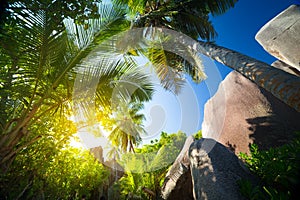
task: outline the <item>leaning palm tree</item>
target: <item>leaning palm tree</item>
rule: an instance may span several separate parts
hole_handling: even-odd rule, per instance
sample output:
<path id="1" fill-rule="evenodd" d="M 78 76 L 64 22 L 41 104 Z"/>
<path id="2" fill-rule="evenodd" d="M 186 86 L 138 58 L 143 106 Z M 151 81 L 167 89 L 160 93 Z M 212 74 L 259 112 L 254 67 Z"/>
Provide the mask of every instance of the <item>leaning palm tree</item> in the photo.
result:
<path id="1" fill-rule="evenodd" d="M 103 106 L 110 105 L 110 96 L 114 91 L 114 87 L 121 77 L 135 77 L 140 81 L 138 90 L 131 95 L 140 101 L 149 100 L 151 96 L 152 88 L 147 78 L 144 74 L 134 71 L 136 64 L 130 60 L 121 60 L 111 64 L 107 58 L 99 59 L 92 67 L 89 74 L 82 70 L 84 64 L 83 61 L 98 43 L 111 35 L 121 31 L 125 23 L 123 9 L 103 3 L 98 5 L 97 9 L 101 17 L 95 20 L 90 20 L 81 25 L 69 19 L 64 21 L 58 20 L 61 13 L 50 10 L 52 4 L 57 6 L 58 0 L 46 5 L 42 0 L 33 4 L 33 10 L 22 3 L 12 3 L 10 9 L 12 18 L 1 27 L 0 54 L 1 71 L 0 76 L 1 109 L 0 144 L 0 166 L 4 172 L 8 170 L 18 152 L 42 137 L 44 135 L 37 135 L 33 132 L 32 127 L 38 126 L 43 116 L 58 112 L 68 116 L 73 93 L 73 86 L 76 76 L 90 78 L 96 74 L 99 81 L 96 85 L 96 104 Z M 79 85 L 77 92 L 84 88 Z M 107 66 L 100 69 L 96 66 Z"/>
<path id="2" fill-rule="evenodd" d="M 131 9 L 130 15 L 135 16 L 131 18 L 132 27 L 139 27 L 156 26 L 162 28 L 167 28 L 184 33 L 193 38 L 195 41 L 182 41 L 186 46 L 187 49 L 193 50 L 209 57 L 235 70 L 259 86 L 265 89 L 271 93 L 276 97 L 291 107 L 300 112 L 300 78 L 290 74 L 250 57 L 226 48 L 218 46 L 210 42 L 204 42 L 213 38 L 216 34 L 208 19 L 208 14 L 216 15 L 224 13 L 235 4 L 236 0 L 207 0 L 201 1 L 191 0 L 183 1 L 179 0 L 161 1 L 152 1 L 142 0 L 138 1 L 118 0 L 114 1 L 125 4 Z M 188 65 L 187 70 L 196 67 Z M 168 76 L 160 76 L 163 81 Z M 204 41 L 199 40 L 199 38 L 204 39 Z M 138 13 L 137 16 L 133 14 Z"/>

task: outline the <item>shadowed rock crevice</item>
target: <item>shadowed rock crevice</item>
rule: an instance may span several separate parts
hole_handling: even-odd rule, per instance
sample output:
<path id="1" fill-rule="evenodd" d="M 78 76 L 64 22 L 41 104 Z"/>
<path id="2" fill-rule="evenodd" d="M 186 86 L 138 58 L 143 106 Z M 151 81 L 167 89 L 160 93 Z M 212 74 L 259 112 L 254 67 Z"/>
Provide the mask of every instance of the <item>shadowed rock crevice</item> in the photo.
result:
<path id="1" fill-rule="evenodd" d="M 252 133 L 249 136 L 253 143 L 257 145 L 260 150 L 266 150 L 272 147 L 276 147 L 281 146 L 289 142 L 294 138 L 294 134 L 290 134 L 293 132 L 290 127 L 287 126 L 287 122 L 278 121 L 278 117 L 274 115 L 269 115 L 271 116 L 258 117 L 245 120 L 250 124 L 249 129 Z M 267 132 L 268 133 L 273 133 L 268 135 L 268 137 L 266 137 Z"/>
<path id="2" fill-rule="evenodd" d="M 182 174 L 181 174 L 176 182 L 176 184 L 174 188 L 167 198 L 165 196 L 165 199 L 176 200 L 192 200 L 193 198 L 193 192 L 192 179 L 190 169 L 188 169 Z M 168 178 L 167 177 L 166 181 L 175 181 L 173 180 L 168 180 Z"/>
<path id="3" fill-rule="evenodd" d="M 194 136 L 189 136 L 186 140 L 184 145 L 180 153 L 174 162 L 167 174 L 161 191 L 163 200 L 164 199 L 181 200 L 188 200 L 193 199 L 192 179 L 190 171 L 190 161 L 188 155 L 188 151 L 190 147 L 190 145 L 196 140 L 192 137 Z"/>

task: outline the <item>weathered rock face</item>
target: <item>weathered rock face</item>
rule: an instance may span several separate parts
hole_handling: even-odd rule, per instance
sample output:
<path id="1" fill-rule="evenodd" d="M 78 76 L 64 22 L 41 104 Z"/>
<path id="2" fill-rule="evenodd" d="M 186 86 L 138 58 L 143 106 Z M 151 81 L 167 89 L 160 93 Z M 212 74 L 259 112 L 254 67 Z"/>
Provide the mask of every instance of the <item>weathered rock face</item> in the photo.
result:
<path id="1" fill-rule="evenodd" d="M 260 88 L 237 72 L 233 71 L 222 81 L 216 94 L 206 103 L 204 111 L 204 118 L 202 126 L 202 133 L 204 138 L 212 138 L 228 147 L 237 154 L 241 152 L 249 153 L 249 144 L 256 143 L 260 149 L 267 149 L 271 147 L 276 147 L 286 143 L 293 138 L 293 132 L 300 129 L 300 113 L 283 103 L 268 92 Z"/>
<path id="2" fill-rule="evenodd" d="M 193 199 L 192 178 L 191 179 L 190 166 L 190 161 L 188 155 L 188 151 L 190 147 L 190 145 L 194 142 L 194 138 L 190 135 L 186 140 L 184 145 L 181 151 L 171 168 L 167 174 L 161 191 L 163 200 L 164 199 L 177 200 L 189 200 Z"/>
<path id="3" fill-rule="evenodd" d="M 236 155 L 229 151 L 226 147 L 212 139 L 205 139 L 203 138 L 194 142 L 191 146 L 189 150 L 189 156 L 191 164 L 191 170 L 193 185 L 194 195 L 194 199 L 199 200 L 239 200 L 244 199 L 239 191 L 239 187 L 237 181 L 241 179 L 249 180 L 253 183 L 257 182 L 255 178 L 239 160 Z"/>
<path id="4" fill-rule="evenodd" d="M 90 151 L 97 160 L 101 163 L 105 162 L 104 161 L 103 154 L 103 148 L 100 146 L 92 148 L 91 147 Z"/>
<path id="5" fill-rule="evenodd" d="M 294 75 L 299 76 L 300 76 L 300 71 L 299 71 L 295 68 L 279 60 L 277 60 L 275 61 L 270 65 L 276 68 L 280 69 Z"/>
<path id="6" fill-rule="evenodd" d="M 300 10 L 300 6 L 292 5 L 286 9 L 262 27 L 256 35 L 255 38 L 263 47 L 267 51 L 272 55 L 284 62 L 300 71 Z"/>

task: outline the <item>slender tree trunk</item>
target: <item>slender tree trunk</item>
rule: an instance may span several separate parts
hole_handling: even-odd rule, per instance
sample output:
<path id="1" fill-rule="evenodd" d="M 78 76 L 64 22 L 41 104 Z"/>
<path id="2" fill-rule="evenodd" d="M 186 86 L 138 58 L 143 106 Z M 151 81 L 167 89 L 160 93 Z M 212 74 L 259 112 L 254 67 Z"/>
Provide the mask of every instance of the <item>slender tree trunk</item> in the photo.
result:
<path id="1" fill-rule="evenodd" d="M 135 153 L 134 146 L 131 139 L 129 138 L 130 146 L 129 148 L 129 152 L 131 152 Z"/>
<path id="2" fill-rule="evenodd" d="M 265 63 L 235 51 L 222 47 L 209 43 L 201 42 L 199 40 L 197 44 L 192 44 L 191 48 L 235 70 L 261 87 L 265 89 L 271 93 L 276 97 L 291 107 L 300 112 L 300 78 L 294 75 L 288 73 L 284 71 L 271 66 Z"/>
<path id="3" fill-rule="evenodd" d="M 15 199 L 15 200 L 19 200 L 24 194 L 28 188 L 32 185 L 33 181 L 34 180 L 30 180 L 29 182 L 22 191 Z"/>
<path id="4" fill-rule="evenodd" d="M 24 117 L 16 120 L 16 124 L 12 129 L 5 133 L 6 129 L 0 136 L 0 168 L 1 172 L 6 173 L 9 169 L 10 166 L 15 158 L 15 156 L 19 151 L 35 142 L 42 137 L 39 136 L 35 137 L 35 138 L 21 146 L 17 147 L 17 145 L 26 135 L 27 137 L 29 133 L 27 129 L 29 126 L 30 122 L 34 117 L 34 116 L 40 107 L 41 103 L 36 104 L 38 105 L 33 106 L 32 110 L 28 113 L 26 114 L 27 111 L 23 111 L 25 112 Z"/>

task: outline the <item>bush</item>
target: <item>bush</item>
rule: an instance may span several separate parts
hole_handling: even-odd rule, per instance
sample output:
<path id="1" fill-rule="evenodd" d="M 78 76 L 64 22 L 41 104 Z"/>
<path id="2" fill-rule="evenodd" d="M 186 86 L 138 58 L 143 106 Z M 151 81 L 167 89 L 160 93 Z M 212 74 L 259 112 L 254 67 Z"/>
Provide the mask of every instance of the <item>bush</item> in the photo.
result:
<path id="1" fill-rule="evenodd" d="M 282 146 L 278 148 L 271 148 L 266 151 L 260 151 L 255 144 L 251 145 L 250 152 L 251 150 L 251 155 L 249 156 L 243 153 L 240 153 L 240 157 L 245 161 L 249 169 L 258 176 L 261 180 L 261 186 L 249 186 L 250 183 L 244 181 L 240 182 L 241 191 L 247 198 L 252 199 L 291 199 L 295 195 L 297 186 L 299 185 L 300 175 L 299 171 L 300 169 L 300 133 L 297 133 L 296 139 L 290 143 Z"/>

